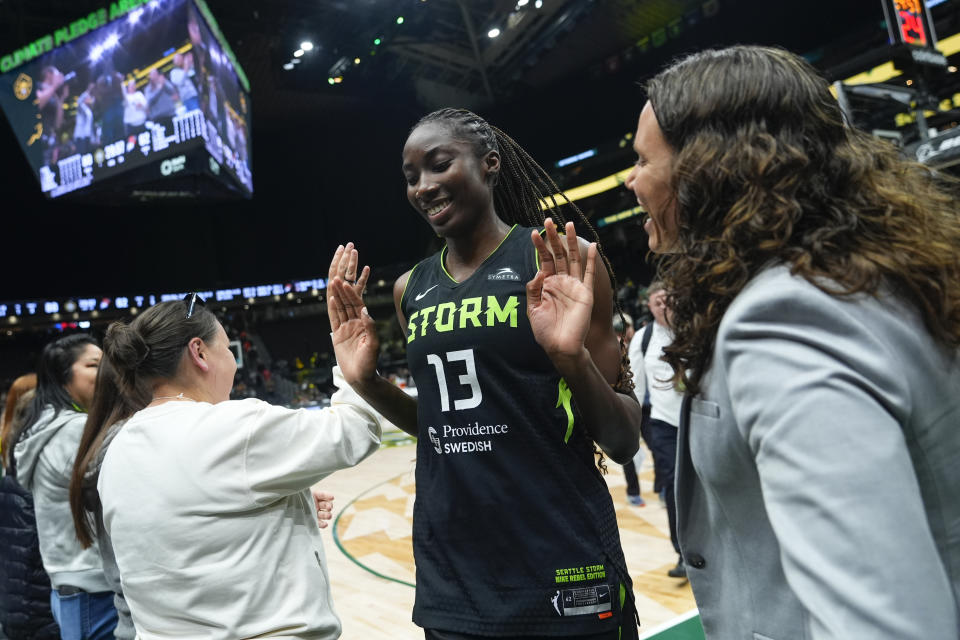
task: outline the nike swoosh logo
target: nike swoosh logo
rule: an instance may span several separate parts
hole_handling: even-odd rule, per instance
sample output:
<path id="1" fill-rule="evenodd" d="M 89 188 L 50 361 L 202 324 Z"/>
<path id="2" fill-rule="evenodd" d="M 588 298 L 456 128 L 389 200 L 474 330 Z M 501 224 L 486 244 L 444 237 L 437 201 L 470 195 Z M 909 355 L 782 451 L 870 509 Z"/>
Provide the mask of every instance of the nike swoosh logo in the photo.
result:
<path id="1" fill-rule="evenodd" d="M 438 286 L 439 285 L 434 285 L 425 291 L 415 296 L 415 301 L 419 301 L 420 300 L 427 295 L 430 291 Z"/>

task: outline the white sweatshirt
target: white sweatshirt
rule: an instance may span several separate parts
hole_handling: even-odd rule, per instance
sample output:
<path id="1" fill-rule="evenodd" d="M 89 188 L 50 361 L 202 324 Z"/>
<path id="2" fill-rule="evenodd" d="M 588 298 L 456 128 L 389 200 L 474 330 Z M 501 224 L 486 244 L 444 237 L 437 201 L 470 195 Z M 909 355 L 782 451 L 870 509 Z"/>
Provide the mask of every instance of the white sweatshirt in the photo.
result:
<path id="1" fill-rule="evenodd" d="M 679 425 L 683 397 L 683 393 L 676 390 L 670 381 L 673 375 L 673 371 L 670 365 L 661 359 L 663 348 L 670 345 L 674 338 L 671 330 L 654 321 L 654 327 L 645 355 L 641 351 L 643 329 L 638 330 L 631 342 L 630 356 L 635 380 L 635 393 L 642 402 L 644 392 L 649 390 L 651 410 L 650 417 L 667 423 L 673 426 Z"/>
<path id="2" fill-rule="evenodd" d="M 335 366 L 334 381 L 341 388 L 333 395 L 331 408 L 320 411 L 293 410 L 250 399 L 215 404 L 173 401 L 137 412 L 121 430 L 106 453 L 98 484 L 106 530 L 112 539 L 124 593 L 141 640 L 178 637 L 221 639 L 260 637 L 337 638 L 342 627 L 332 607 L 325 558 L 309 487 L 336 470 L 355 465 L 378 448 L 382 418 L 345 384 Z"/>

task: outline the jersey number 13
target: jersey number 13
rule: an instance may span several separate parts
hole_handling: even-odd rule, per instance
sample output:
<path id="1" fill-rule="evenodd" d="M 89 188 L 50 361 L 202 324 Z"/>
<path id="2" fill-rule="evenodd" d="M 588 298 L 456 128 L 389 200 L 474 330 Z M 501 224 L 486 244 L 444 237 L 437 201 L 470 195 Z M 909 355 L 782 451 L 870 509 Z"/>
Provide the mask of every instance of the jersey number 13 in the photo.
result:
<path id="1" fill-rule="evenodd" d="M 482 394 L 478 380 L 473 349 L 446 352 L 447 365 L 451 366 L 455 363 L 463 363 L 466 372 L 459 375 L 459 382 L 461 386 L 469 386 L 471 394 L 468 398 L 454 400 L 453 405 L 456 411 L 474 408 L 480 405 L 482 400 Z M 441 411 L 446 412 L 450 410 L 450 398 L 443 359 L 438 354 L 427 354 L 427 362 L 435 368 L 437 376 L 441 403 Z"/>

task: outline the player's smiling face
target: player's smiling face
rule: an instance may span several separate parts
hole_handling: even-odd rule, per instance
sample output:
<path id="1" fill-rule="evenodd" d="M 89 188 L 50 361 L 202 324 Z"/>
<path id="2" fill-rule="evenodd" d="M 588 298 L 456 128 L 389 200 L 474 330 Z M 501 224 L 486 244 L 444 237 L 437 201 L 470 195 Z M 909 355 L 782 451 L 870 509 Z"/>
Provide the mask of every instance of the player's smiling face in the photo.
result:
<path id="1" fill-rule="evenodd" d="M 455 138 L 449 127 L 439 122 L 428 122 L 417 127 L 410 135 L 404 147 L 402 168 L 407 185 L 407 197 L 413 207 L 441 237 L 453 236 L 457 229 L 474 224 L 482 214 L 493 211 L 492 174 L 499 170 L 499 154 L 491 152 L 478 159 L 475 148 L 468 142 Z"/>

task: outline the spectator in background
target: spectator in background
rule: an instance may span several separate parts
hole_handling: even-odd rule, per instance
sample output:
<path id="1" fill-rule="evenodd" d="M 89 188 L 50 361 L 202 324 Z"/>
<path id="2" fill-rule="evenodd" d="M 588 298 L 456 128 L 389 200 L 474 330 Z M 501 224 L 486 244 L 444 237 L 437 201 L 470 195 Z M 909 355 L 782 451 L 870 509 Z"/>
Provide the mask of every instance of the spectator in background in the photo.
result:
<path id="1" fill-rule="evenodd" d="M 92 93 L 94 86 L 92 83 L 77 99 L 77 104 L 73 136 L 73 141 L 77 153 L 84 154 L 89 152 L 93 149 L 94 133 L 93 111 L 94 99 Z"/>
<path id="2" fill-rule="evenodd" d="M 0 421 L 0 454 L 2 454 L 2 464 L 5 469 L 10 469 L 12 459 L 11 452 L 19 434 L 12 431 L 14 423 L 14 417 L 17 405 L 23 395 L 36 387 L 37 381 L 36 374 L 31 373 L 17 377 L 12 383 L 6 396 L 5 408 Z"/>
<path id="3" fill-rule="evenodd" d="M 147 100 L 143 92 L 138 90 L 135 79 L 131 78 L 125 85 L 124 102 L 124 122 L 125 132 L 128 137 L 137 135 L 143 131 L 147 115 Z"/>
<path id="4" fill-rule="evenodd" d="M 206 93 L 207 99 L 206 104 L 202 105 L 205 110 L 205 114 L 209 122 L 214 123 L 221 138 L 226 138 L 224 119 L 225 108 L 223 100 L 223 93 L 218 75 L 215 71 L 205 77 L 207 86 Z M 215 47 L 213 51 L 218 51 Z"/>
<path id="5" fill-rule="evenodd" d="M 99 142 L 104 145 L 108 145 L 123 139 L 125 135 L 124 122 L 125 108 L 123 82 L 123 77 L 118 71 L 105 73 L 98 77 L 94 91 L 97 108 L 99 112 L 100 127 Z"/>
<path id="6" fill-rule="evenodd" d="M 56 164 L 59 159 L 59 135 L 64 123 L 64 104 L 69 94 L 69 86 L 63 73 L 53 66 L 47 66 L 41 71 L 42 78 L 36 89 L 36 101 L 39 111 L 41 131 L 41 139 L 44 143 L 43 160 L 44 164 L 50 166 Z"/>
<path id="7" fill-rule="evenodd" d="M 170 80 L 178 92 L 179 98 L 186 111 L 191 111 L 199 108 L 199 101 L 198 92 L 192 78 L 193 74 L 192 65 L 188 64 L 188 60 L 193 60 L 183 54 L 175 53 L 173 60 L 174 67 L 170 72 Z"/>
<path id="8" fill-rule="evenodd" d="M 239 161 L 243 164 L 248 166 L 248 147 L 246 129 L 246 122 L 243 118 L 238 117 L 235 129 L 235 136 L 234 147 L 239 157 Z"/>
<path id="9" fill-rule="evenodd" d="M 187 30 L 191 45 L 190 56 L 190 68 L 194 71 L 194 75 L 198 76 L 202 78 L 211 72 L 211 64 L 209 52 L 200 27 L 200 17 L 193 5 L 188 5 Z M 202 80 L 198 88 L 202 88 L 203 83 Z"/>
<path id="10" fill-rule="evenodd" d="M 661 283 L 653 282 L 647 290 L 648 300 L 647 304 L 654 320 L 636 334 L 631 344 L 631 364 L 638 383 L 635 392 L 639 398 L 644 398 L 643 405 L 649 407 L 648 419 L 641 433 L 651 450 L 655 468 L 655 492 L 663 492 L 664 504 L 667 511 L 671 542 L 678 555 L 678 563 L 667 572 L 670 577 L 681 578 L 687 576 L 678 539 L 674 487 L 674 477 L 676 464 L 677 438 L 683 394 L 676 389 L 672 381 L 672 369 L 662 358 L 663 348 L 672 342 L 673 335 L 669 325 L 666 304 L 667 295 Z M 639 390 L 642 378 L 644 391 Z"/>
<path id="11" fill-rule="evenodd" d="M 173 117 L 176 111 L 177 92 L 175 87 L 158 69 L 154 68 L 148 74 L 149 81 L 145 88 L 145 96 L 147 100 L 147 109 L 148 119 L 165 127 L 169 136 Z"/>
<path id="12" fill-rule="evenodd" d="M 634 506 L 646 506 L 641 494 L 640 484 L 637 472 L 642 466 L 644 458 L 644 450 L 641 445 L 632 459 L 622 465 L 627 486 L 626 491 L 628 503 Z M 618 314 L 613 317 L 613 328 L 618 338 L 624 345 L 624 350 L 630 344 L 635 334 L 632 318 L 624 312 L 622 319 Z M 635 385 L 633 393 L 637 394 L 637 389 Z"/>
<path id="13" fill-rule="evenodd" d="M 36 384 L 36 374 L 27 374 L 14 381 L 7 396 L 1 438 L 5 473 L 0 482 L 0 531 L 4 532 L 0 546 L 0 628 L 9 640 L 55 640 L 60 637 L 59 630 L 50 610 L 50 581 L 44 569 L 40 553 L 33 498 L 16 480 L 16 461 L 12 451 L 22 431 L 24 409 L 32 401 Z"/>
<path id="14" fill-rule="evenodd" d="M 51 608 L 64 640 L 96 640 L 112 638 L 117 621 L 112 590 L 103 572 L 100 556 L 96 548 L 83 549 L 75 536 L 68 494 L 70 476 L 86 418 L 84 411 L 91 406 L 101 352 L 91 336 L 84 334 L 75 334 L 62 337 L 46 345 L 41 354 L 37 371 L 38 384 L 34 398 L 25 410 L 22 434 L 14 450 L 18 481 L 33 494 L 43 566 L 52 583 Z"/>

